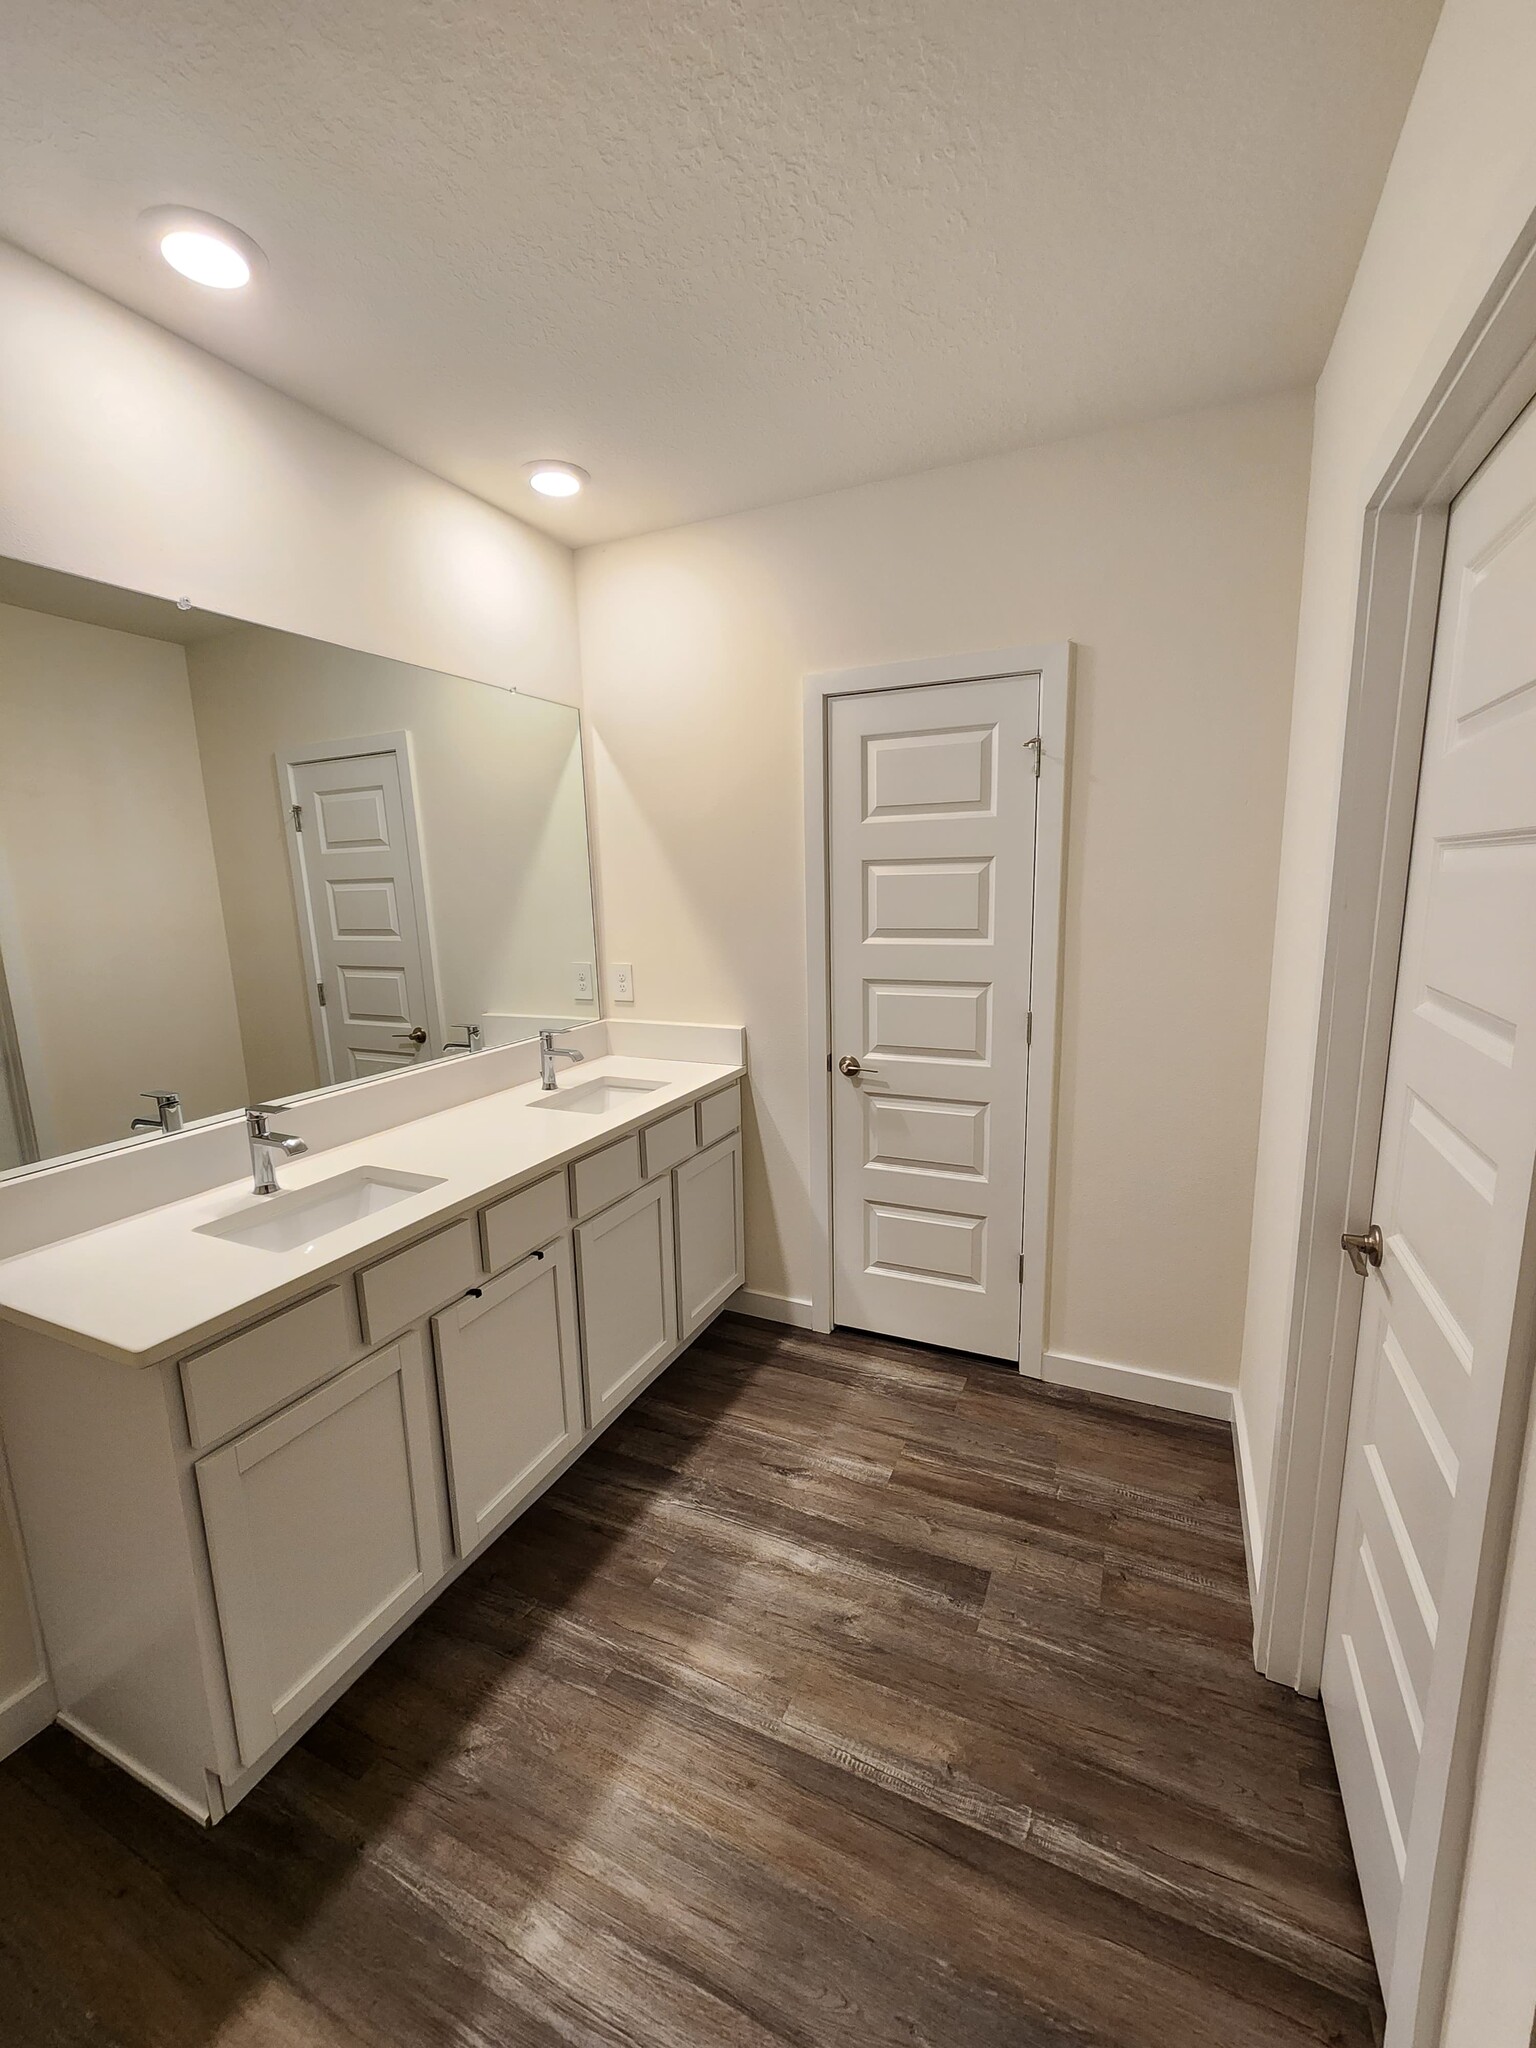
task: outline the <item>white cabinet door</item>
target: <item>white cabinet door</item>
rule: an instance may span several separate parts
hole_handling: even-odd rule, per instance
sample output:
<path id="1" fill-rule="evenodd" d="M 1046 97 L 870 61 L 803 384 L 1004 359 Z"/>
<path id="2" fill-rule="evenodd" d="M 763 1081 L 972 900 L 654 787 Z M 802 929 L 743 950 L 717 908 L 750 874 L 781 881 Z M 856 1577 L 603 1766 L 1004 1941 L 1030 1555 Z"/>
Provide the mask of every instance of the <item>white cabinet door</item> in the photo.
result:
<path id="1" fill-rule="evenodd" d="M 668 1176 L 649 1184 L 578 1227 L 576 1234 L 580 1301 L 589 1414 L 595 1424 L 628 1399 L 678 1342 L 672 1183 Z"/>
<path id="2" fill-rule="evenodd" d="M 362 1362 L 196 1464 L 241 1758 L 253 1764 L 405 1614 L 442 1574 L 443 1556 L 426 1366 L 421 1342 L 413 1336 Z"/>
<path id="3" fill-rule="evenodd" d="M 744 1266 L 740 1138 L 738 1133 L 675 1168 L 675 1214 L 679 1283 L 679 1306 L 682 1339 L 687 1339 L 711 1319 L 744 1281 Z"/>
<path id="4" fill-rule="evenodd" d="M 583 1436 L 584 1419 L 570 1246 L 561 1238 L 433 1318 L 456 1545 L 460 1556 L 467 1556 L 492 1535 Z"/>

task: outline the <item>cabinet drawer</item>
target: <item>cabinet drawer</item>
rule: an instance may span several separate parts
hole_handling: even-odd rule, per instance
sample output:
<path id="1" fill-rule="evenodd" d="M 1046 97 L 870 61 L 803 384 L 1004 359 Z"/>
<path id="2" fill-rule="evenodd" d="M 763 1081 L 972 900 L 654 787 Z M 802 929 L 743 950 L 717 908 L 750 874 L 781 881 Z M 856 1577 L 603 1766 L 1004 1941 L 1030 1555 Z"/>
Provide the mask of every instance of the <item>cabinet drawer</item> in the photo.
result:
<path id="1" fill-rule="evenodd" d="M 647 1128 L 641 1135 L 644 1176 L 648 1180 L 677 1165 L 697 1149 L 694 1105 L 689 1105 Z"/>
<path id="2" fill-rule="evenodd" d="M 618 1200 L 643 1184 L 638 1135 L 632 1134 L 572 1164 L 571 1173 L 574 1214 L 580 1220 Z"/>
<path id="3" fill-rule="evenodd" d="M 357 1280 L 365 1338 L 370 1345 L 387 1339 L 474 1285 L 481 1277 L 480 1252 L 473 1218 L 465 1218 L 361 1272 Z"/>
<path id="4" fill-rule="evenodd" d="M 697 1104 L 698 1114 L 699 1144 L 701 1148 L 707 1147 L 741 1127 L 741 1104 L 740 1083 L 733 1083 L 727 1088 Z"/>
<path id="5" fill-rule="evenodd" d="M 486 1270 L 496 1274 L 559 1235 L 570 1221 L 566 1176 L 558 1171 L 486 1208 L 482 1213 Z"/>
<path id="6" fill-rule="evenodd" d="M 191 1443 L 198 1450 L 207 1448 L 320 1383 L 342 1367 L 357 1348 L 357 1336 L 346 1290 L 338 1283 L 181 1362 L 180 1373 Z"/>

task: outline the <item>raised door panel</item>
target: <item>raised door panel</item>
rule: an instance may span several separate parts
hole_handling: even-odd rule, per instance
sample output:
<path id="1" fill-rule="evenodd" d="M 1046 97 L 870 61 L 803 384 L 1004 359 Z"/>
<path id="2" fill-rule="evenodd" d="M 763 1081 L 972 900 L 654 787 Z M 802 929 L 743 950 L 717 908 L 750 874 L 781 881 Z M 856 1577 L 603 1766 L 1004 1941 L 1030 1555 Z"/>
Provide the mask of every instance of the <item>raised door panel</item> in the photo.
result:
<path id="1" fill-rule="evenodd" d="M 670 1177 L 655 1181 L 576 1229 L 579 1292 L 589 1416 L 595 1424 L 624 1403 L 677 1345 L 678 1333 L 672 1182 Z"/>
<path id="2" fill-rule="evenodd" d="M 690 1338 L 718 1312 L 742 1284 L 744 1275 L 741 1156 L 741 1140 L 738 1134 L 681 1164 L 675 1171 L 676 1225 L 681 1338 Z"/>
<path id="3" fill-rule="evenodd" d="M 443 1563 L 429 1393 L 421 1344 L 413 1336 L 364 1361 L 196 1464 L 241 1759 L 253 1764 L 328 1690 L 342 1680 L 441 1576 Z"/>
<path id="4" fill-rule="evenodd" d="M 456 1548 L 466 1557 L 498 1530 L 580 1440 L 585 1426 L 570 1247 L 562 1238 L 433 1318 Z"/>

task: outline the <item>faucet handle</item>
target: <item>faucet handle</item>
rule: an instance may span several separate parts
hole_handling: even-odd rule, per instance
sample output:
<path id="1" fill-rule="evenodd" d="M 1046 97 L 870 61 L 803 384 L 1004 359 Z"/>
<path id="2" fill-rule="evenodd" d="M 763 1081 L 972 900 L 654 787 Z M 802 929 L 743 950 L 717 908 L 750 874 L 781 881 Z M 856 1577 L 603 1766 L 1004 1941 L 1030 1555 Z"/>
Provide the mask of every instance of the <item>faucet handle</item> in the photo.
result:
<path id="1" fill-rule="evenodd" d="M 177 1104 L 180 1100 L 179 1094 L 171 1090 L 164 1090 L 152 1089 L 140 1092 L 142 1099 L 152 1100 L 158 1104 Z"/>

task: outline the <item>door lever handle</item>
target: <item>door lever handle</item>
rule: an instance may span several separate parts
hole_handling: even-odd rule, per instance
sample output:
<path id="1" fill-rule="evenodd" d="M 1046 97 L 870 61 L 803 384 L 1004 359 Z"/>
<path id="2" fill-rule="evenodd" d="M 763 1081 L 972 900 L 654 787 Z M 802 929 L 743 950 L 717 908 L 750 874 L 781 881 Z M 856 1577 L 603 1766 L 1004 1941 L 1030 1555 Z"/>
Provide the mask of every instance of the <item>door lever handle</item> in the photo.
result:
<path id="1" fill-rule="evenodd" d="M 843 1055 L 837 1062 L 838 1070 L 847 1078 L 856 1079 L 865 1074 L 877 1073 L 880 1069 L 864 1064 L 856 1055 Z"/>
<path id="2" fill-rule="evenodd" d="M 1378 1225 L 1373 1223 L 1365 1233 L 1344 1232 L 1341 1237 L 1341 1247 L 1348 1255 L 1356 1275 L 1363 1279 L 1371 1268 L 1379 1268 L 1382 1263 L 1384 1247 L 1382 1233 Z"/>

